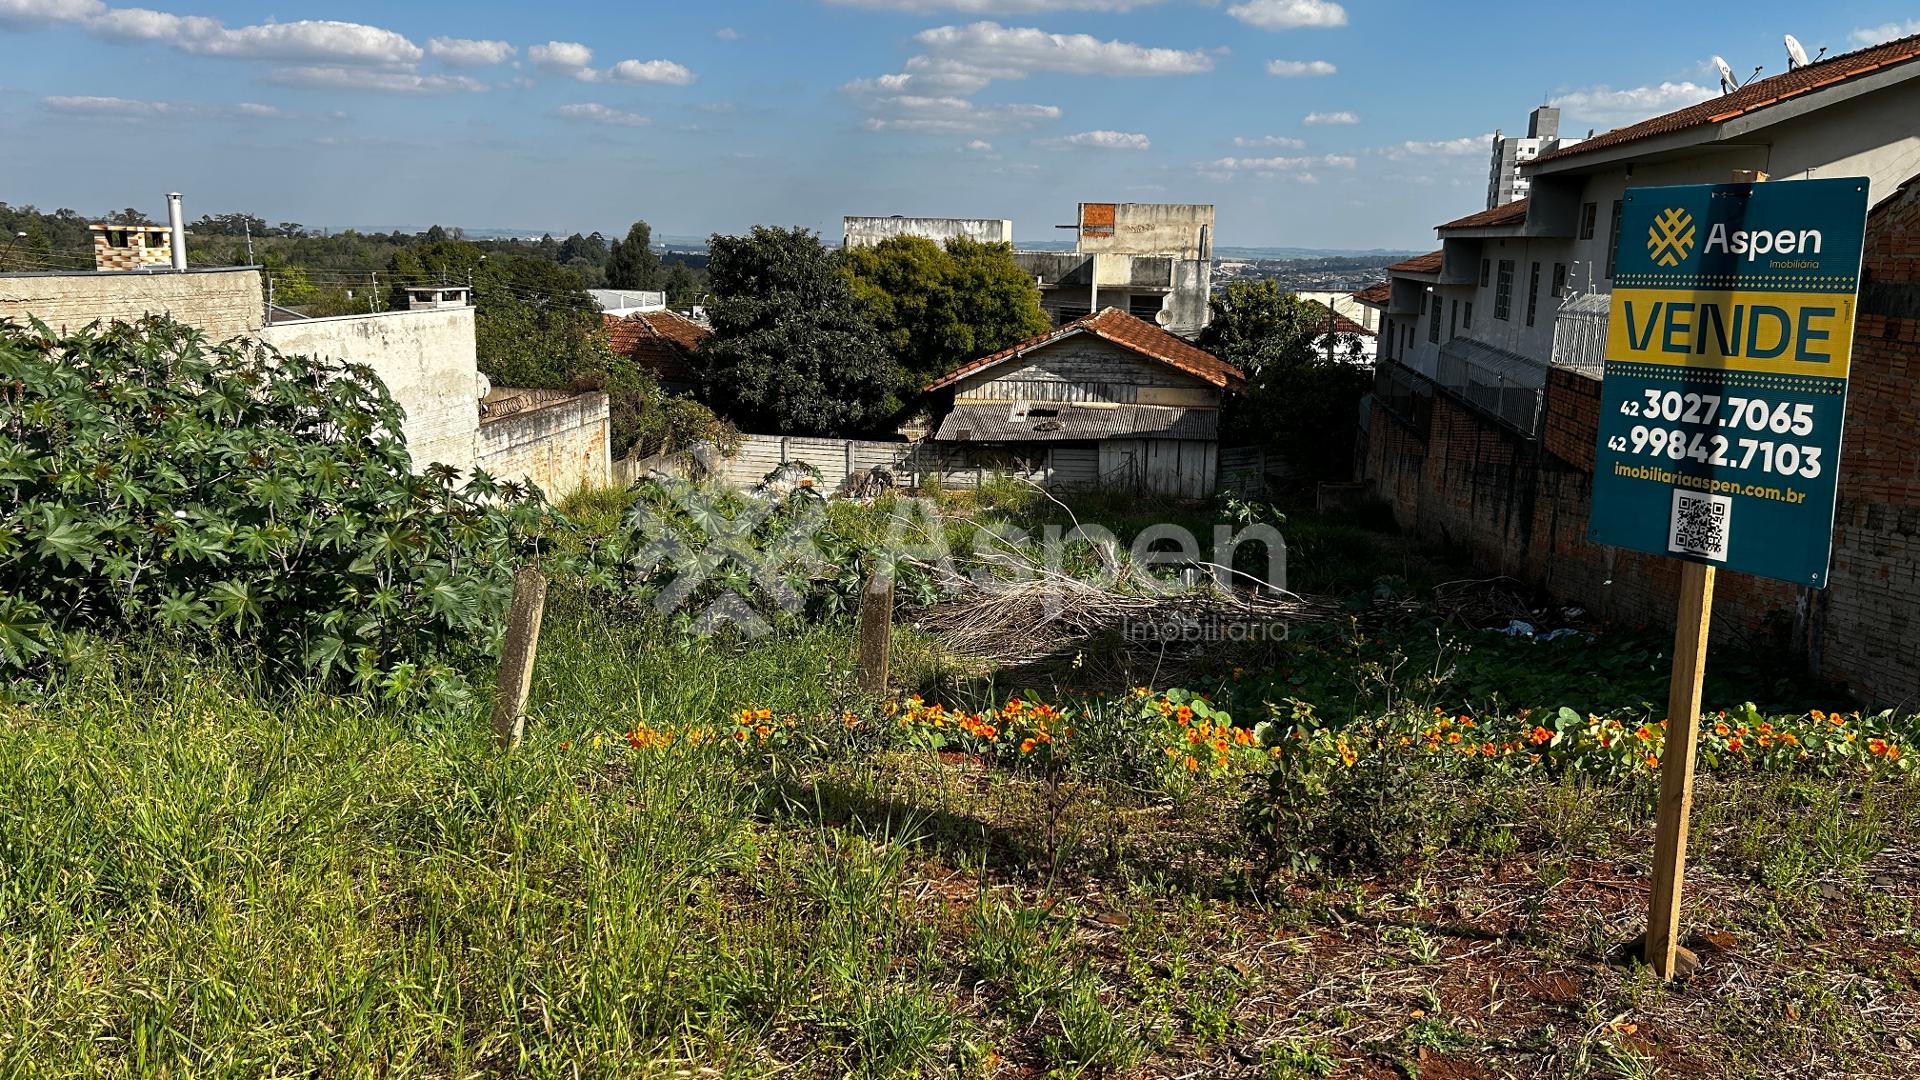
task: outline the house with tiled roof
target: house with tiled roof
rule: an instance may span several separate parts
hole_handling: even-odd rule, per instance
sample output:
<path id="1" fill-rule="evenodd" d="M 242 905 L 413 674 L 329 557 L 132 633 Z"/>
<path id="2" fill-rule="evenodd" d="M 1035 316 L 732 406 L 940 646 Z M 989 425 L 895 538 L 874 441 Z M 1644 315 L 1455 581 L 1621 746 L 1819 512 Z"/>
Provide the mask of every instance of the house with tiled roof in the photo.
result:
<path id="1" fill-rule="evenodd" d="M 1217 486 L 1220 413 L 1225 395 L 1244 389 L 1245 377 L 1237 368 L 1156 325 L 1110 307 L 960 366 L 927 386 L 938 420 L 929 445 L 948 454 L 947 468 L 1001 470 L 1042 477 L 1047 487 L 1059 490 L 1116 490 L 1181 500 L 1211 497 Z"/>
<path id="2" fill-rule="evenodd" d="M 711 333 L 709 329 L 670 309 L 635 311 L 627 315 L 603 314 L 608 333 L 609 346 L 614 353 L 633 359 L 640 367 L 654 375 L 666 389 L 678 392 L 693 390 L 699 382 L 694 357 L 700 345 Z"/>
<path id="3" fill-rule="evenodd" d="M 1500 403 L 1503 420 L 1528 433 L 1540 424 L 1538 402 L 1519 390 L 1544 387 L 1547 369 L 1556 363 L 1598 374 L 1605 335 L 1591 332 L 1596 316 L 1603 321 L 1611 286 L 1619 216 L 1627 187 L 1729 182 L 1738 171 L 1762 174 L 1774 183 L 1814 177 L 1861 176 L 1868 182 L 1870 204 L 1891 193 L 1920 169 L 1920 34 L 1820 60 L 1668 113 L 1556 147 L 1516 166 L 1528 181 L 1528 197 L 1438 223 L 1439 250 L 1389 267 L 1390 283 L 1381 310 L 1380 355 L 1430 383 L 1451 384 L 1461 393 Z"/>
<path id="4" fill-rule="evenodd" d="M 1597 544 L 1589 539 L 1601 389 L 1616 256 L 1649 238 L 1619 235 L 1624 198 L 1634 188 L 1765 179 L 1771 186 L 1818 178 L 1859 178 L 1869 206 L 1861 287 L 1850 311 L 1854 326 L 1831 571 L 1822 591 L 1727 572 L 1716 589 L 1715 634 L 1758 636 L 1785 625 L 1806 669 L 1849 688 L 1874 708 L 1920 699 L 1920 619 L 1920 473 L 1920 378 L 1920 258 L 1920 34 L 1798 66 L 1676 110 L 1545 152 L 1517 166 L 1529 181 L 1526 199 L 1440 220 L 1440 250 L 1391 268 L 1387 288 L 1366 294 L 1383 318 L 1381 351 L 1369 413 L 1364 475 L 1410 533 L 1467 551 L 1485 572 L 1518 578 L 1601 619 L 1638 626 L 1672 618 L 1676 562 Z"/>

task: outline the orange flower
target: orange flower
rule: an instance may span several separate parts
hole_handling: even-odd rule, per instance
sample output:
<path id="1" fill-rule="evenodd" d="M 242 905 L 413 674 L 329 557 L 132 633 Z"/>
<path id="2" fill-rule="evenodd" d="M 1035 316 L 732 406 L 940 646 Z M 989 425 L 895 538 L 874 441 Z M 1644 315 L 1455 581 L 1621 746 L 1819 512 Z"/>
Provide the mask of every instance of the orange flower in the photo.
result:
<path id="1" fill-rule="evenodd" d="M 1185 766 L 1188 771 L 1197 771 L 1198 767 L 1198 762 L 1193 756 L 1187 756 L 1184 761 Z"/>
<path id="2" fill-rule="evenodd" d="M 1741 751 L 1743 747 L 1743 741 L 1738 737 L 1734 737 L 1729 740 L 1728 745 L 1728 749 L 1735 752 Z"/>
<path id="3" fill-rule="evenodd" d="M 1716 723 L 1714 730 L 1716 735 L 1723 737 L 1728 736 L 1731 730 L 1724 722 Z"/>
<path id="4" fill-rule="evenodd" d="M 1184 725 L 1190 722 L 1193 716 L 1193 711 L 1190 706 L 1185 705 L 1181 705 L 1174 711 L 1174 715 L 1180 723 Z"/>
<path id="5" fill-rule="evenodd" d="M 1657 755 L 1649 753 L 1645 757 L 1645 762 L 1649 769 L 1657 769 L 1659 766 L 1659 759 Z"/>
<path id="6" fill-rule="evenodd" d="M 1447 740 L 1449 743 L 1456 744 L 1462 741 L 1462 735 L 1457 731 L 1449 733 Z"/>
<path id="7" fill-rule="evenodd" d="M 1036 746 L 1036 741 L 1032 738 L 1027 738 L 1021 743 L 1019 748 L 1021 753 L 1025 754 L 1029 754 L 1033 752 Z"/>
<path id="8" fill-rule="evenodd" d="M 1651 741 L 1652 737 L 1652 730 L 1644 724 L 1636 730 L 1636 737 L 1642 741 Z"/>
<path id="9" fill-rule="evenodd" d="M 1536 726 L 1531 733 L 1529 737 L 1530 741 L 1535 745 L 1539 745 L 1550 741 L 1553 737 L 1552 732 L 1542 726 Z"/>
<path id="10" fill-rule="evenodd" d="M 1874 756 L 1884 756 L 1887 752 L 1888 748 L 1888 744 L 1884 739 L 1878 738 L 1874 738 L 1869 741 L 1868 749 L 1870 754 Z"/>

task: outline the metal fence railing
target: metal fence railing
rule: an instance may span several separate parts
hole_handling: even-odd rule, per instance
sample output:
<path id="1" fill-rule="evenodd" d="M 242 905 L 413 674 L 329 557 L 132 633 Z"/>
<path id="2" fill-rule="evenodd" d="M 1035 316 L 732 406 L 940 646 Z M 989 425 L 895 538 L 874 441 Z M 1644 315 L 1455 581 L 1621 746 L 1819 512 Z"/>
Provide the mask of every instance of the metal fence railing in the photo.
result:
<path id="1" fill-rule="evenodd" d="M 1552 356 L 1552 366 L 1570 369 L 1594 378 L 1601 378 L 1603 374 L 1610 301 L 1610 293 L 1586 293 L 1567 297 L 1561 304 L 1555 320 Z"/>
<path id="2" fill-rule="evenodd" d="M 1436 383 L 1478 410 L 1529 436 L 1539 433 L 1548 366 L 1537 360 L 1460 336 L 1447 342 L 1440 351 Z"/>

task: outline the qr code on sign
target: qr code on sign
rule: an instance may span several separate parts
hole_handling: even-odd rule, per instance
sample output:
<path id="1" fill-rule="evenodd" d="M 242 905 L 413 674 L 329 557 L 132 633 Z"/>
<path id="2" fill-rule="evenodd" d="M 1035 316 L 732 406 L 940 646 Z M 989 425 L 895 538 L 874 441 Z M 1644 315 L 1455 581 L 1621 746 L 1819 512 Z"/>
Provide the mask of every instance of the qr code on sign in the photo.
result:
<path id="1" fill-rule="evenodd" d="M 1674 490 L 1669 542 L 1669 551 L 1700 556 L 1723 562 L 1727 556 L 1732 499 L 1725 496 Z"/>

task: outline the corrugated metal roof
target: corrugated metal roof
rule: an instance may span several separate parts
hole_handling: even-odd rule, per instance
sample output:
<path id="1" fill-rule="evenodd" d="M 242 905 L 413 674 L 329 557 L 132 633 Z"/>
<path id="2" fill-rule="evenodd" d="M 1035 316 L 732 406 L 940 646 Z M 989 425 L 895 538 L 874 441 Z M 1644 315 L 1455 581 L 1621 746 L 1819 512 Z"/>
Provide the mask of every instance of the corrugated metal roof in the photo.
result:
<path id="1" fill-rule="evenodd" d="M 933 439 L 944 442 L 1094 441 L 1115 438 L 1149 438 L 1210 440 L 1218 437 L 1219 413 L 1213 409 L 1131 405 L 1094 408 L 1066 403 L 1030 402 L 1024 419 L 1013 419 L 1018 409 L 1015 403 L 1007 403 L 957 405 L 944 419 Z"/>

